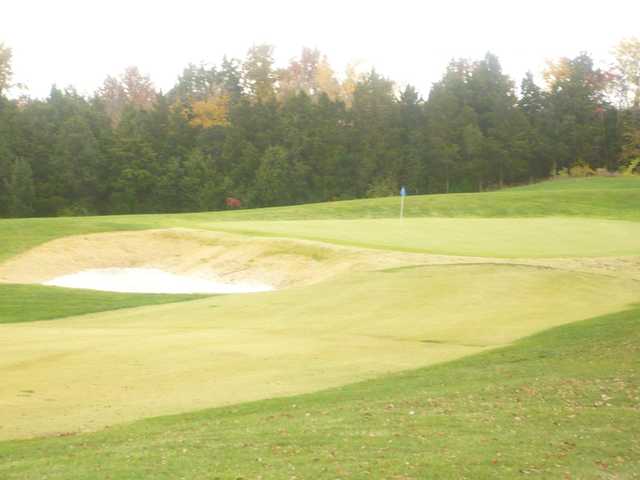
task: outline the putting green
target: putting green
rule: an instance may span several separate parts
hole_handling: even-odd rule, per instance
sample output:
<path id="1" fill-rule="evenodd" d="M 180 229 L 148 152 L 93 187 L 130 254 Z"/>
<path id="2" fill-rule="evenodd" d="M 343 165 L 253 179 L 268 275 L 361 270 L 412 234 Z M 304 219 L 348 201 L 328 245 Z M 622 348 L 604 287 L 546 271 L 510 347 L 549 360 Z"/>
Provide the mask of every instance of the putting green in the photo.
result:
<path id="1" fill-rule="evenodd" d="M 317 240 L 355 246 L 438 254 L 511 258 L 624 256 L 640 254 L 640 222 L 591 219 L 565 218 L 503 219 L 454 218 L 407 218 L 402 220 L 398 219 L 275 221 L 200 223 L 198 227 L 231 232 Z"/>
<path id="2" fill-rule="evenodd" d="M 94 429 L 147 416 L 183 412 L 200 408 L 311 391 L 459 357 L 512 342 L 518 338 L 546 328 L 625 308 L 640 296 L 640 284 L 611 277 L 542 268 L 492 264 L 418 267 L 346 275 L 320 284 L 267 293 L 219 297 L 168 305 L 143 307 L 42 322 L 0 325 L 0 404 L 0 437 L 5 439 Z"/>

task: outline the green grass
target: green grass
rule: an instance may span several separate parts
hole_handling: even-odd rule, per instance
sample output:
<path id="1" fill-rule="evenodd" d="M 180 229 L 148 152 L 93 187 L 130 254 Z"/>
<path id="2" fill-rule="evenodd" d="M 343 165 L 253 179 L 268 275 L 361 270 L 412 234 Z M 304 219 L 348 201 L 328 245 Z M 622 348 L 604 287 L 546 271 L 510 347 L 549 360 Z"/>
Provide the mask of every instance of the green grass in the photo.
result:
<path id="1" fill-rule="evenodd" d="M 607 190 L 630 189 L 636 189 L 640 188 L 640 175 L 635 176 L 603 177 L 572 178 L 570 177 L 559 177 L 555 179 L 524 186 L 511 188 L 510 190 L 527 191 L 539 191 L 576 190 Z"/>
<path id="2" fill-rule="evenodd" d="M 202 223 L 199 228 L 210 229 L 235 233 L 316 240 L 337 244 L 390 250 L 449 255 L 513 258 L 524 257 L 594 257 L 640 255 L 640 222 L 573 218 L 535 218 L 513 219 L 473 218 L 408 218 L 403 220 L 394 219 L 338 220 L 224 222 Z"/>
<path id="3" fill-rule="evenodd" d="M 495 192 L 463 194 L 408 196 L 405 211 L 408 218 L 433 217 L 483 218 L 542 217 L 577 217 L 597 219 L 640 221 L 640 180 L 635 177 L 619 177 L 615 178 L 595 178 L 549 181 L 527 187 L 522 187 Z M 0 262 L 37 245 L 53 239 L 69 235 L 110 231 L 174 227 L 207 228 L 210 223 L 245 221 L 322 220 L 339 220 L 396 218 L 399 212 L 398 197 L 357 200 L 272 208 L 185 214 L 133 215 L 90 217 L 34 219 L 10 219 L 0 220 Z"/>
<path id="4" fill-rule="evenodd" d="M 553 329 L 517 342 L 512 346 L 449 363 L 308 395 L 269 400 L 175 416 L 149 419 L 91 434 L 0 443 L 0 479 L 136 479 L 140 478 L 277 479 L 363 479 L 378 478 L 401 479 L 445 478 L 491 479 L 496 478 L 637 478 L 640 471 L 640 379 L 637 372 L 640 355 L 640 308 Z"/>
<path id="5" fill-rule="evenodd" d="M 407 196 L 404 213 L 408 217 L 474 217 L 493 218 L 566 216 L 639 221 L 640 217 L 640 177 L 621 177 L 617 178 L 598 178 L 599 182 L 591 183 L 592 179 L 582 179 L 567 183 L 571 188 L 562 188 L 562 182 L 545 182 L 527 187 L 521 187 L 493 192 Z M 186 215 L 184 220 L 237 221 L 345 219 L 378 218 L 396 218 L 399 214 L 399 197 L 388 197 L 282 207 Z"/>
<path id="6" fill-rule="evenodd" d="M 192 300 L 205 297 L 203 295 L 165 294 L 135 294 L 73 289 L 36 285 L 0 284 L 0 324 L 17 323 L 55 319 L 104 311 L 143 306 Z"/>

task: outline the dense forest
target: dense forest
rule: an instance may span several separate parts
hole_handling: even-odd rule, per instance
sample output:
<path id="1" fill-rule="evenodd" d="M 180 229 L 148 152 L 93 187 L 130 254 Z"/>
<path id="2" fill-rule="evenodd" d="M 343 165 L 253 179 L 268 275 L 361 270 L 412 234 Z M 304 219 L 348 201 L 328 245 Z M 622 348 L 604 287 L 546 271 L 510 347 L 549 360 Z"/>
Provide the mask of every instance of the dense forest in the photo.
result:
<path id="1" fill-rule="evenodd" d="M 275 68 L 271 45 L 251 47 L 244 60 L 224 58 L 218 66 L 188 65 L 169 92 L 157 91 L 150 79 L 133 66 L 118 77 L 107 77 L 101 88 L 88 98 L 72 89 L 53 87 L 47 99 L 8 98 L 7 91 L 11 84 L 11 50 L 0 43 L 0 216 L 39 216 L 215 210 L 224 208 L 227 197 L 238 199 L 243 207 L 278 205 L 396 194 L 401 184 L 411 193 L 476 191 L 532 181 L 560 173 L 579 175 L 635 169 L 640 152 L 640 40 L 624 40 L 615 50 L 616 64 L 606 69 L 597 68 L 587 53 L 549 63 L 541 86 L 530 73 L 518 84 L 504 73 L 497 57 L 489 53 L 480 61 L 454 60 L 424 99 L 412 85 L 400 88 L 374 70 L 360 74 L 354 67 L 337 76 L 322 53 L 307 48 L 285 68 Z"/>

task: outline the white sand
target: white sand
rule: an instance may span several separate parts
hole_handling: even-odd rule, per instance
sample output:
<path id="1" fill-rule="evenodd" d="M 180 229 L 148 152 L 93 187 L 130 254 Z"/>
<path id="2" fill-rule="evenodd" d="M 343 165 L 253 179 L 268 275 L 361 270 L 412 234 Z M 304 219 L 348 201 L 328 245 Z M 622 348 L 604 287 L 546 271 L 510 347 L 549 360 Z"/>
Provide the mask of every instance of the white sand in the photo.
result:
<path id="1" fill-rule="evenodd" d="M 54 278 L 43 283 L 44 285 L 118 292 L 150 293 L 245 293 L 267 291 L 274 290 L 270 285 L 254 282 L 240 282 L 228 283 L 189 276 L 178 275 L 154 268 L 105 268 L 84 270 L 79 272 Z"/>

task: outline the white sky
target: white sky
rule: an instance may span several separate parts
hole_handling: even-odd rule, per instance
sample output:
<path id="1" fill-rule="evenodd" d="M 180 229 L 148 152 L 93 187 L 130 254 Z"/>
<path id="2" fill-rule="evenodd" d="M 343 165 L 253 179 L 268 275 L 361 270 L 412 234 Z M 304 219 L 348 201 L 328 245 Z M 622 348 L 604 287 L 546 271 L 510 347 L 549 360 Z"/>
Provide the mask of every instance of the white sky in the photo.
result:
<path id="1" fill-rule="evenodd" d="M 362 60 L 401 85 L 412 83 L 426 96 L 432 83 L 440 78 L 449 60 L 454 57 L 481 58 L 488 49 L 498 55 L 504 68 L 518 83 L 528 69 L 539 75 L 547 59 L 576 55 L 584 49 L 604 64 L 610 62 L 611 48 L 623 37 L 640 36 L 640 1 L 628 0 L 591 1 L 541 0 L 519 1 L 480 0 L 416 1 L 394 0 L 390 1 L 322 0 L 313 1 L 239 0 L 231 1 L 165 0 L 5 0 L 0 6 L 0 40 L 13 49 L 14 81 L 27 84 L 31 96 L 46 96 L 54 83 L 61 87 L 72 84 L 82 93 L 91 94 L 109 74 L 120 74 L 128 65 L 136 65 L 151 77 L 157 87 L 168 90 L 188 62 L 219 62 L 224 54 L 242 58 L 252 44 L 267 42 L 275 46 L 277 64 L 284 65 L 305 46 L 316 47 L 326 54 L 335 70 L 342 71 L 351 60 Z"/>

